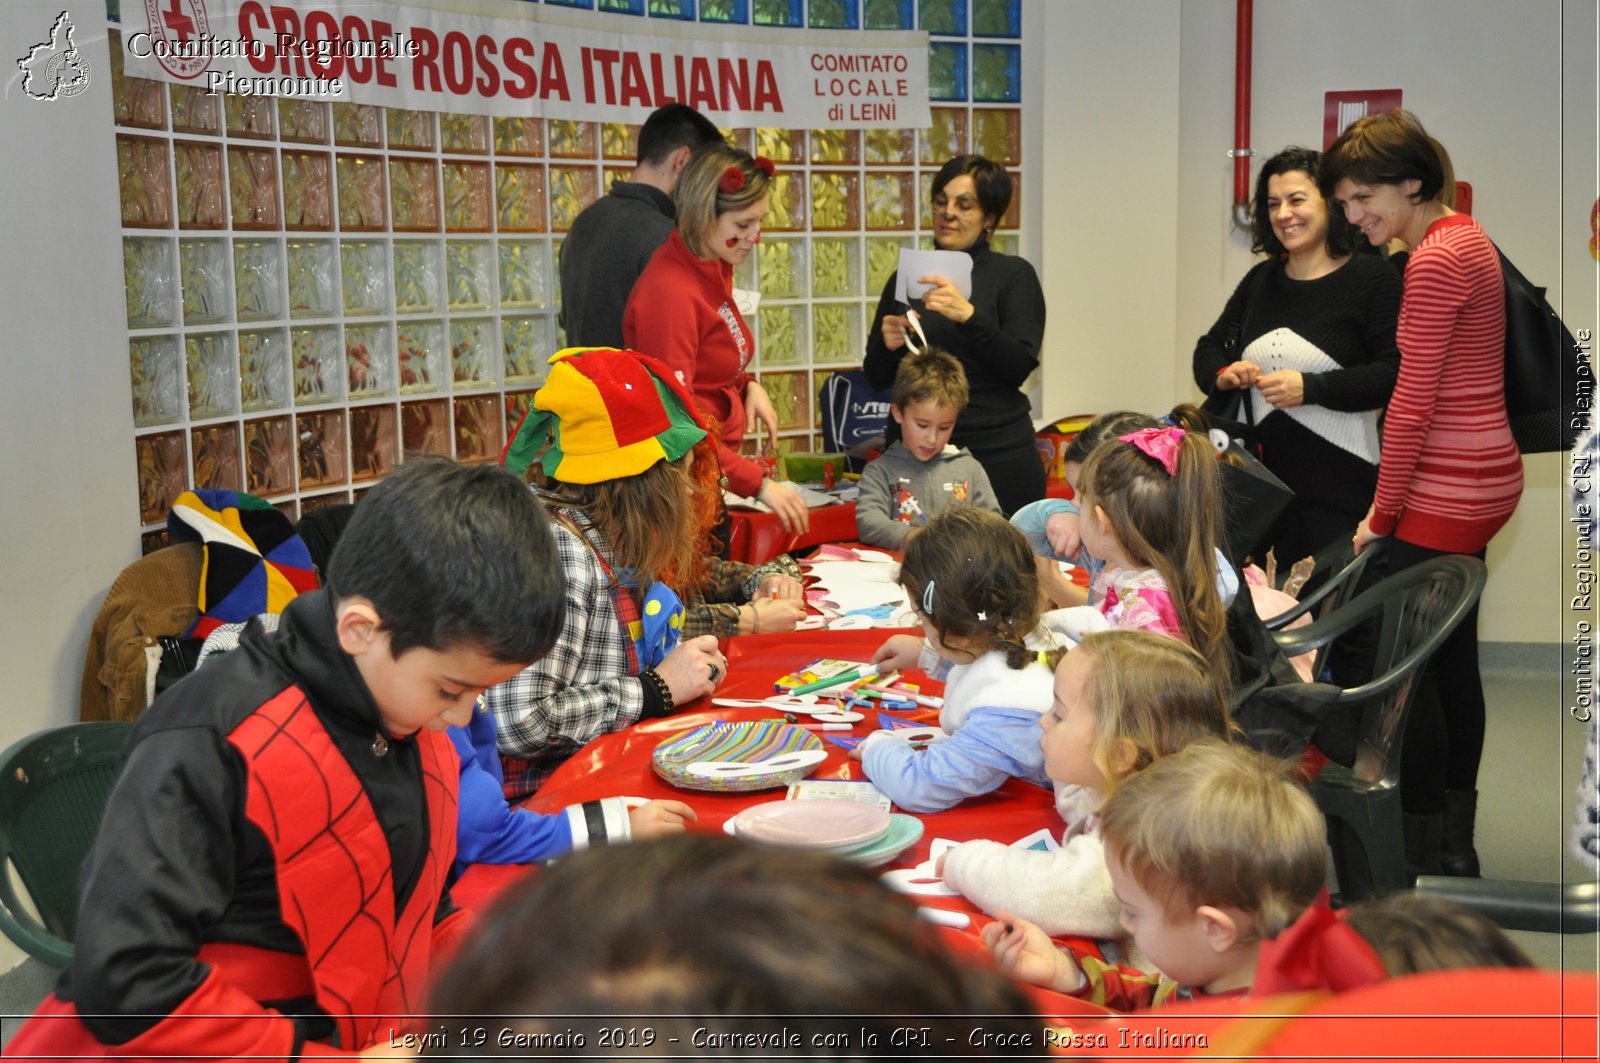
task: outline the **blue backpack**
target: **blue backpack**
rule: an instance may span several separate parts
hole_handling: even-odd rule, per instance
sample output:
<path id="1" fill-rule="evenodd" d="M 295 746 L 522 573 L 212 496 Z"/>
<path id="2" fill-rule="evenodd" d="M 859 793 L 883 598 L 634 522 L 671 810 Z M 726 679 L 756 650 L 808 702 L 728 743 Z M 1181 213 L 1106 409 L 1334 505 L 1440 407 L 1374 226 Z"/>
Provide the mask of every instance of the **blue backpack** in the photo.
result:
<path id="1" fill-rule="evenodd" d="M 869 451 L 883 449 L 891 396 L 889 392 L 879 391 L 871 387 L 863 370 L 836 371 L 825 380 L 819 395 L 824 451 L 846 453 L 851 471 L 859 472 L 865 465 Z"/>

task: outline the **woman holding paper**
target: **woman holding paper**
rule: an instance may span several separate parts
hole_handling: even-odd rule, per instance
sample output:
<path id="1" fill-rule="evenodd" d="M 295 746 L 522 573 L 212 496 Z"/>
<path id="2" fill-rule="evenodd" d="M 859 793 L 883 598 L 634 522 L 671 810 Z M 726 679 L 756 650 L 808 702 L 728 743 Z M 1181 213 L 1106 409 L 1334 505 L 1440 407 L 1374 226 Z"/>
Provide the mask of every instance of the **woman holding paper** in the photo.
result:
<path id="1" fill-rule="evenodd" d="M 1012 201 L 1012 179 L 999 164 L 978 155 L 961 155 L 946 163 L 932 181 L 931 198 L 935 242 L 941 251 L 961 253 L 960 270 L 915 265 L 920 253 L 902 251 L 902 264 L 912 261 L 902 289 L 898 270 L 886 283 L 867 341 L 864 369 L 870 384 L 887 391 L 905 354 L 926 344 L 946 350 L 960 361 L 968 379 L 970 396 L 951 437 L 950 444 L 968 448 L 985 469 L 1001 507 L 1008 514 L 1045 496 L 1045 472 L 1035 446 L 1030 404 L 1020 388 L 1038 365 L 1045 318 L 1044 296 L 1035 271 L 1026 260 L 994 251 L 987 240 Z M 897 424 L 887 424 L 889 442 L 899 437 Z M 913 326 L 907 311 L 916 311 L 918 322 Z M 970 269 L 970 281 L 959 275 Z"/>
<path id="2" fill-rule="evenodd" d="M 632 289 L 624 311 L 623 332 L 626 345 L 658 356 L 722 426 L 718 455 L 730 489 L 741 495 L 756 498 L 774 511 L 790 534 L 802 532 L 809 526 L 809 510 L 797 490 L 769 478 L 765 466 L 737 451 L 747 434 L 753 434 L 759 421 L 775 439 L 778 420 L 769 397 L 747 366 L 755 354 L 754 339 L 733 299 L 732 270 L 745 262 L 760 239 L 761 221 L 768 209 L 773 163 L 717 140 L 697 148 L 682 172 L 676 189 L 677 227 L 652 257 Z"/>

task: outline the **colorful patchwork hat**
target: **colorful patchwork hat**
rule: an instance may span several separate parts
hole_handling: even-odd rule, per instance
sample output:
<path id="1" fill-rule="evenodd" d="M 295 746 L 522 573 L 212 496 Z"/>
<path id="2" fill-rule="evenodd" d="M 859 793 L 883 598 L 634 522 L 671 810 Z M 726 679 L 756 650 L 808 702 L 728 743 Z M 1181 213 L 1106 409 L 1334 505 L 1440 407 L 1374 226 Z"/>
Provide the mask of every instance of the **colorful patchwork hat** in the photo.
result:
<path id="1" fill-rule="evenodd" d="M 521 476 L 536 458 L 550 478 L 564 483 L 590 484 L 637 475 L 663 459 L 675 462 L 707 435 L 688 393 L 667 367 L 658 360 L 626 349 L 573 347 L 558 352 L 550 358 L 551 370 L 546 384 L 535 393 L 531 409 L 511 437 L 502 456 L 502 465 Z"/>
<path id="2" fill-rule="evenodd" d="M 175 542 L 195 541 L 202 543 L 204 556 L 198 602 L 201 614 L 189 636 L 202 639 L 221 625 L 246 621 L 259 613 L 280 613 L 291 599 L 318 586 L 317 576 L 308 550 L 288 518 L 267 501 L 242 492 L 208 489 L 183 492 L 175 501 L 168 515 L 168 531 Z"/>

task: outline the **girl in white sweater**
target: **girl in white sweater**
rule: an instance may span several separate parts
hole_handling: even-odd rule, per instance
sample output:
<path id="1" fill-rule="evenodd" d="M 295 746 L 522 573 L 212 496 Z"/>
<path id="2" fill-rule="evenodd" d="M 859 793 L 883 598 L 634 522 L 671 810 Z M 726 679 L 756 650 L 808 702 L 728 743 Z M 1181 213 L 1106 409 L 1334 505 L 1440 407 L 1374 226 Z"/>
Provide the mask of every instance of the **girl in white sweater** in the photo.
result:
<path id="1" fill-rule="evenodd" d="M 1039 718 L 1045 772 L 1057 785 L 1057 806 L 1066 822 L 1061 849 L 1049 852 L 1019 849 L 990 840 L 968 841 L 950 850 L 941 864 L 944 881 L 990 914 L 1003 910 L 1038 925 L 1049 934 L 1121 939 L 1120 907 L 1113 893 L 1098 829 L 1097 810 L 1119 783 L 1159 758 L 1201 739 L 1229 738 L 1232 730 L 1218 675 L 1197 651 L 1178 640 L 1144 631 L 1116 630 L 1088 634 L 1076 649 L 1063 655 L 1055 670 L 1052 708 Z"/>

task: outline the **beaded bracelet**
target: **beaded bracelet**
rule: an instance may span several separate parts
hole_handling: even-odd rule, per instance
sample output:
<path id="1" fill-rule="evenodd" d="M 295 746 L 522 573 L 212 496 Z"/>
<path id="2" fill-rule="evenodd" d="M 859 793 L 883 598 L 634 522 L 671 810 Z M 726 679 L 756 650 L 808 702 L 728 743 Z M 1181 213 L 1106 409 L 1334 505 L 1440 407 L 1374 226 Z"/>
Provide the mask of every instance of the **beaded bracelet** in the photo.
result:
<path id="1" fill-rule="evenodd" d="M 675 707 L 670 688 L 667 682 L 654 668 L 643 671 L 640 676 L 641 682 L 646 682 L 653 685 L 660 698 L 661 704 L 660 712 L 664 715 L 668 713 Z"/>

